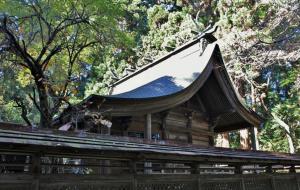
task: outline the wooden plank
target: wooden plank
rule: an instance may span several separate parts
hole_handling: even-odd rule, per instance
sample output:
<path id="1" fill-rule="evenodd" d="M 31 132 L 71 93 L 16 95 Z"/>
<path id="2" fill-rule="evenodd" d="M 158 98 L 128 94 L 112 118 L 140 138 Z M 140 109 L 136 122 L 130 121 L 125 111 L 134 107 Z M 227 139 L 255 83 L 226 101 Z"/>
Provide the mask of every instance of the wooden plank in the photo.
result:
<path id="1" fill-rule="evenodd" d="M 193 144 L 202 146 L 207 147 L 209 146 L 209 142 L 205 141 L 193 140 L 192 141 Z"/>
<path id="2" fill-rule="evenodd" d="M 208 136 L 202 135 L 192 135 L 193 140 L 197 140 L 201 141 L 208 142 L 209 138 Z"/>

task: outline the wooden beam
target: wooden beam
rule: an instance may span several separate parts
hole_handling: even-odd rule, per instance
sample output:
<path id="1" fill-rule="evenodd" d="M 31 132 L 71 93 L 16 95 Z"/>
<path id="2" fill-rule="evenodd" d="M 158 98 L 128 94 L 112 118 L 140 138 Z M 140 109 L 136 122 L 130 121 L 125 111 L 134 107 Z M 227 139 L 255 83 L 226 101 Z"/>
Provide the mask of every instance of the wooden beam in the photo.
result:
<path id="1" fill-rule="evenodd" d="M 224 126 L 216 126 L 214 130 L 215 132 L 220 133 L 224 132 L 233 131 L 240 129 L 248 128 L 252 127 L 252 125 L 246 122 L 240 122 L 242 123 L 238 123 Z"/>

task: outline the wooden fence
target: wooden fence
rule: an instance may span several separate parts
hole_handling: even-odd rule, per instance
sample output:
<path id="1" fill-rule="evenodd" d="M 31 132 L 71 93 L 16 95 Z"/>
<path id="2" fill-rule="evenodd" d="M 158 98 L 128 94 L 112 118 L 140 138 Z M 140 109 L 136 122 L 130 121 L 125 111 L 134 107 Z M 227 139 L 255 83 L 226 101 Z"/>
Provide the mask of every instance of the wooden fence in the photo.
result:
<path id="1" fill-rule="evenodd" d="M 258 151 L 250 151 L 197 146 L 195 145 L 175 144 L 168 142 L 155 142 L 138 139 L 104 136 L 92 134 L 63 134 L 51 131 L 34 131 L 1 129 L 0 126 L 0 190 L 299 190 L 300 174 L 299 175 L 300 155 Z"/>
<path id="2" fill-rule="evenodd" d="M 124 175 L 102 176 L 89 176 L 67 175 L 44 175 L 37 177 L 33 175 L 13 175 L 10 174 L 6 175 L 1 175 L 0 180 L 0 189 L 3 190 L 78 190 L 299 190 L 299 184 L 300 176 L 295 174 L 265 175 L 267 174 L 252 175 L 254 174 L 246 175 L 216 175 L 198 175 L 194 174 L 188 175 L 141 175 Z"/>
<path id="3" fill-rule="evenodd" d="M 151 160 L 136 161 L 129 159 L 109 159 L 102 156 L 96 157 L 84 157 L 76 155 L 40 155 L 28 153 L 7 152 L 3 153 L 0 152 L 0 190 L 300 190 L 300 175 L 296 173 L 298 167 L 253 165 L 214 164 L 210 164 L 201 162 L 197 164 L 185 161 L 178 162 L 173 161 Z"/>

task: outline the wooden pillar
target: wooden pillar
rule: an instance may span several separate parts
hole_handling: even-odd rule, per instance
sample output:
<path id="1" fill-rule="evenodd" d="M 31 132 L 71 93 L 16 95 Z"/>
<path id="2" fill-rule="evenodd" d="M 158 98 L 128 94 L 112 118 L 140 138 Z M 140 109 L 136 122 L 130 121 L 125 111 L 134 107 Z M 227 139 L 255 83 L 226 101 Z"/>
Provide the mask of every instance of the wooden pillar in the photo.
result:
<path id="1" fill-rule="evenodd" d="M 250 146 L 249 133 L 248 129 L 241 129 L 240 132 L 240 147 L 241 149 L 250 150 Z"/>
<path id="2" fill-rule="evenodd" d="M 152 123 L 151 118 L 151 113 L 150 113 L 146 115 L 146 123 L 145 127 L 144 138 L 148 140 L 151 140 L 152 136 L 151 134 L 151 130 L 152 126 L 151 127 Z"/>
<path id="3" fill-rule="evenodd" d="M 166 122 L 168 114 L 169 113 L 165 113 L 163 114 L 162 115 L 162 121 L 161 119 L 162 123 L 161 129 L 162 135 L 162 140 L 167 140 L 166 127 Z"/>
<path id="4" fill-rule="evenodd" d="M 226 133 L 219 133 L 217 136 L 216 143 L 216 147 L 230 148 L 229 147 L 229 133 L 225 132 Z"/>
<path id="5" fill-rule="evenodd" d="M 216 116 L 218 117 L 211 118 L 210 121 L 209 131 L 213 133 L 211 134 L 215 134 L 214 131 L 214 130 L 218 123 L 220 119 L 220 116 Z M 216 143 L 214 137 L 216 135 L 211 135 L 213 136 L 209 136 L 209 145 L 212 146 L 219 146 L 216 144 L 220 143 L 218 141 L 218 139 L 217 140 L 216 138 Z M 218 137 L 217 138 L 219 137 L 219 141 L 220 140 L 224 137 L 220 136 L 216 136 Z M 229 141 L 228 143 L 228 148 L 229 146 Z M 228 141 L 228 138 L 227 139 Z"/>
<path id="6" fill-rule="evenodd" d="M 151 127 L 152 129 L 151 113 L 148 113 L 146 116 L 145 128 L 144 137 L 146 139 L 150 141 L 152 138 L 152 134 Z M 145 174 L 151 174 L 152 172 L 152 170 L 147 168 L 144 171 Z M 152 167 L 152 163 L 150 162 L 145 162 L 144 165 L 146 167 Z"/>
<path id="7" fill-rule="evenodd" d="M 251 132 L 251 146 L 252 150 L 259 150 L 259 146 L 257 134 L 258 134 L 257 127 L 252 127 L 250 128 Z"/>
<path id="8" fill-rule="evenodd" d="M 186 127 L 189 129 L 193 128 L 192 127 L 193 115 L 195 113 L 191 112 L 187 112 L 189 113 L 186 113 L 187 119 L 187 123 Z M 191 129 L 188 133 L 188 143 L 192 144 L 193 142 L 192 133 Z"/>

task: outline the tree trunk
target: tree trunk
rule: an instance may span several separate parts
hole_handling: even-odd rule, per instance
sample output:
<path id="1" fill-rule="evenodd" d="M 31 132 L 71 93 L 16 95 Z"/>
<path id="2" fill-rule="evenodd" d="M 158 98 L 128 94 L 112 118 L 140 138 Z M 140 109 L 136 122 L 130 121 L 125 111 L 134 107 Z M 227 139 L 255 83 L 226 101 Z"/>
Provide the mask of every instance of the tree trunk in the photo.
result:
<path id="1" fill-rule="evenodd" d="M 39 97 L 40 117 L 40 122 L 39 126 L 43 128 L 51 128 L 52 116 L 50 112 L 50 107 L 48 99 L 48 94 L 45 85 L 40 81 L 39 81 L 35 84 L 37 84 L 37 89 Z"/>
<path id="2" fill-rule="evenodd" d="M 217 134 L 216 143 L 216 147 L 230 148 L 228 147 L 230 147 L 229 142 L 229 136 L 228 132 L 223 133 Z"/>
<path id="3" fill-rule="evenodd" d="M 238 132 L 240 132 L 240 147 L 241 149 L 250 150 L 250 144 L 249 133 L 248 129 L 242 129 Z"/>
<path id="4" fill-rule="evenodd" d="M 285 131 L 289 146 L 289 153 L 295 153 L 295 149 L 292 138 L 291 131 L 289 125 L 288 125 L 276 115 L 276 114 L 272 112 L 271 114 L 275 120 Z"/>
<path id="5" fill-rule="evenodd" d="M 252 150 L 259 150 L 258 134 L 258 130 L 256 126 L 255 128 L 254 126 L 250 128 L 251 134 L 250 132 L 251 136 L 251 146 Z"/>

